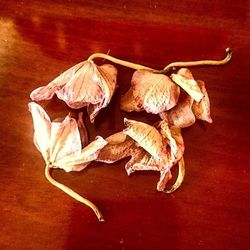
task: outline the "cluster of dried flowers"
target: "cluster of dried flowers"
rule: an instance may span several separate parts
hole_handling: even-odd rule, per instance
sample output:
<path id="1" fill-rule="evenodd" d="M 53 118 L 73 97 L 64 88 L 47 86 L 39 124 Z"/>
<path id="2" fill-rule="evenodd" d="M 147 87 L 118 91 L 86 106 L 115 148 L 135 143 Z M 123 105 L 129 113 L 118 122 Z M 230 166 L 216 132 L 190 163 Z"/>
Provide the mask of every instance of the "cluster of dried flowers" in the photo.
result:
<path id="1" fill-rule="evenodd" d="M 37 148 L 41 153 L 46 163 L 45 174 L 47 179 L 53 184 L 74 198 L 92 208 L 99 220 L 103 222 L 103 216 L 94 204 L 52 178 L 50 174 L 50 168 L 63 168 L 66 172 L 73 171 L 81 171 L 92 161 L 112 163 L 127 157 L 131 157 L 125 166 L 128 175 L 139 170 L 152 170 L 160 172 L 160 179 L 157 184 L 157 190 L 169 193 L 177 189 L 182 183 L 184 176 L 184 143 L 181 133 L 181 129 L 192 125 L 198 119 L 211 123 L 209 99 L 203 81 L 195 80 L 191 72 L 186 68 L 180 68 L 175 74 L 165 75 L 174 67 L 179 67 L 191 65 L 219 65 L 224 64 L 231 59 L 231 53 L 228 49 L 226 58 L 220 61 L 179 62 L 170 64 L 162 70 L 157 70 L 120 60 L 104 54 L 94 54 L 89 59 L 74 66 L 63 73 L 46 86 L 35 89 L 30 96 L 33 101 L 47 100 L 51 99 L 54 95 L 66 102 L 69 107 L 77 109 L 87 106 L 87 111 L 92 124 L 100 110 L 108 105 L 116 89 L 117 69 L 108 63 L 98 67 L 93 61 L 94 57 L 101 57 L 137 70 L 133 74 L 130 90 L 122 96 L 120 106 L 125 112 L 140 111 L 159 115 L 160 121 L 152 126 L 139 121 L 124 119 L 124 130 L 105 139 L 98 135 L 94 141 L 88 143 L 87 132 L 80 112 L 77 120 L 68 115 L 62 122 L 51 121 L 44 109 L 34 102 L 29 103 L 29 110 L 31 111 L 34 125 L 34 142 Z M 171 179 L 171 168 L 177 164 L 179 165 L 179 174 L 174 185 L 167 190 L 166 183 Z"/>

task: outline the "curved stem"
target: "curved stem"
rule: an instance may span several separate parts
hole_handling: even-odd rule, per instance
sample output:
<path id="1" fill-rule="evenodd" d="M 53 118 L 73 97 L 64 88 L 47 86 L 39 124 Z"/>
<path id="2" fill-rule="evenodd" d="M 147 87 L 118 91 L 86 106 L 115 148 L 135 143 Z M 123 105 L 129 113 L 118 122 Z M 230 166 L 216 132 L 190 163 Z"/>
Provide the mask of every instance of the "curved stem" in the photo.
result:
<path id="1" fill-rule="evenodd" d="M 110 61 L 117 64 L 130 68 L 137 70 L 145 70 L 157 72 L 161 72 L 158 70 L 153 69 L 149 67 L 148 67 L 138 64 L 137 64 L 123 60 L 119 59 L 109 55 L 101 53 L 93 53 L 88 59 L 88 61 L 91 61 L 96 58 L 102 58 Z"/>
<path id="2" fill-rule="evenodd" d="M 50 170 L 51 168 L 49 164 L 47 164 L 45 170 L 45 175 L 48 181 L 53 185 L 60 189 L 67 194 L 73 198 L 89 207 L 93 210 L 97 217 L 100 222 L 104 222 L 104 220 L 103 216 L 97 207 L 90 201 L 84 198 L 66 186 L 60 183 L 53 179 L 50 173 Z"/>
<path id="3" fill-rule="evenodd" d="M 179 169 L 178 176 L 175 182 L 169 189 L 167 188 L 166 187 L 163 191 L 164 193 L 168 193 L 168 194 L 173 192 L 178 189 L 181 185 L 184 179 L 185 173 L 185 165 L 183 157 L 182 157 L 178 163 Z"/>
<path id="4" fill-rule="evenodd" d="M 220 60 L 202 60 L 198 61 L 180 62 L 174 62 L 169 64 L 163 69 L 162 73 L 166 73 L 171 70 L 175 67 L 187 67 L 192 66 L 209 65 L 217 66 L 219 65 L 223 65 L 230 61 L 230 60 L 232 56 L 232 50 L 229 48 L 228 48 L 224 51 L 226 51 L 226 55 L 224 59 Z"/>
<path id="5" fill-rule="evenodd" d="M 87 60 L 90 61 L 94 60 L 96 58 L 102 58 L 110 61 L 117 64 L 130 68 L 137 70 L 147 70 L 153 72 L 153 73 L 164 74 L 168 73 L 171 70 L 176 67 L 188 67 L 193 66 L 210 65 L 214 66 L 223 65 L 227 63 L 231 59 L 232 55 L 232 51 L 229 47 L 226 50 L 226 56 L 224 59 L 220 60 L 201 60 L 197 61 L 179 62 L 174 62 L 167 65 L 163 70 L 159 70 L 148 67 L 143 65 L 137 64 L 123 60 L 114 57 L 106 54 L 100 53 L 95 53 L 90 56 Z"/>

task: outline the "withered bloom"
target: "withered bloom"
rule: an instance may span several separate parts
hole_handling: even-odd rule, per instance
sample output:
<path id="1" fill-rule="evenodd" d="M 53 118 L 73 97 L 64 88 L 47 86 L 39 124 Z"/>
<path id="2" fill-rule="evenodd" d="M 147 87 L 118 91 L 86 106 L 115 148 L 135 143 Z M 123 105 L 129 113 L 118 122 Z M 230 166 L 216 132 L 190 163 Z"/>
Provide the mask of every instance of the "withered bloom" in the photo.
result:
<path id="1" fill-rule="evenodd" d="M 122 96 L 120 105 L 122 110 L 129 112 L 134 111 L 138 112 L 144 110 L 149 113 L 158 114 L 169 110 L 176 106 L 179 98 L 180 92 L 179 86 L 185 91 L 197 102 L 198 102 L 202 99 L 204 95 L 197 82 L 193 77 L 190 71 L 186 68 L 182 68 L 175 74 L 173 74 L 169 77 L 165 75 L 161 74 L 153 73 L 149 71 L 143 70 L 137 70 L 133 75 L 131 82 L 131 86 L 129 90 Z"/>
<path id="2" fill-rule="evenodd" d="M 56 78 L 46 86 L 40 87 L 34 90 L 30 95 L 31 99 L 35 101 L 46 100 L 50 99 L 56 94 L 58 98 L 66 102 L 69 107 L 76 109 L 81 108 L 87 106 L 87 110 L 90 117 L 91 122 L 93 122 L 99 111 L 101 109 L 107 106 L 111 99 L 115 89 L 116 85 L 117 71 L 115 67 L 109 64 L 98 66 L 92 61 L 84 61 L 74 66 L 66 71 Z"/>
<path id="3" fill-rule="evenodd" d="M 55 181 L 50 175 L 49 170 L 52 168 L 58 168 L 63 169 L 67 172 L 72 171 L 79 171 L 85 168 L 89 163 L 97 158 L 99 152 L 107 143 L 102 137 L 98 137 L 92 142 L 82 149 L 80 134 L 76 120 L 68 116 L 61 122 L 52 122 L 47 114 L 42 107 L 32 101 L 29 105 L 29 109 L 32 115 L 34 126 L 34 144 L 41 153 L 46 163 L 45 175 L 50 182 L 74 198 L 92 208 L 95 212 L 100 220 L 103 220 L 102 216 L 96 207 L 89 201 L 80 196 L 67 187 Z M 83 121 L 79 122 L 83 124 Z"/>
<path id="4" fill-rule="evenodd" d="M 134 72 L 131 82 L 131 86 L 129 90 L 122 96 L 120 105 L 122 110 L 129 112 L 134 111 L 140 111 L 144 110 L 149 113 L 157 114 L 164 111 L 168 110 L 175 106 L 178 100 L 180 92 L 180 88 L 167 76 L 163 74 L 156 74 L 149 71 L 143 70 L 138 70 Z"/>
<path id="5" fill-rule="evenodd" d="M 154 170 L 160 172 L 160 179 L 157 185 L 157 191 L 165 191 L 166 184 L 171 177 L 170 169 L 181 160 L 184 152 L 184 143 L 182 138 L 180 129 L 173 126 L 170 129 L 165 121 L 161 121 L 156 127 L 151 126 L 145 123 L 132 120 L 125 119 L 124 123 L 126 127 L 123 131 L 115 134 L 105 139 L 108 143 L 100 152 L 97 158 L 97 161 L 111 163 L 130 156 L 130 160 L 126 163 L 125 168 L 128 175 L 129 175 L 135 171 L 142 170 Z"/>

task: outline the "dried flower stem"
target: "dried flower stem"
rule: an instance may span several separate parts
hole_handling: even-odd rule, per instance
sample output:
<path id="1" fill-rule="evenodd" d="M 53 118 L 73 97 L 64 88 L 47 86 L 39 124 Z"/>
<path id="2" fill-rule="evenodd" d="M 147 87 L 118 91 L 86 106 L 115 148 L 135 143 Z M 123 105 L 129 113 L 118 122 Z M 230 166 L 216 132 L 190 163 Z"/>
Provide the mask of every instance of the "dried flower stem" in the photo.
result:
<path id="1" fill-rule="evenodd" d="M 45 175 L 48 181 L 53 185 L 60 189 L 67 194 L 73 198 L 89 207 L 93 210 L 97 217 L 100 222 L 104 222 L 105 221 L 102 214 L 101 213 L 97 207 L 90 201 L 84 198 L 66 186 L 60 183 L 53 179 L 50 173 L 50 168 L 51 170 L 50 164 L 47 164 L 45 170 Z"/>
<path id="2" fill-rule="evenodd" d="M 228 48 L 224 51 L 226 51 L 226 55 L 224 59 L 220 60 L 202 60 L 198 61 L 180 62 L 174 62 L 169 64 L 163 69 L 162 73 L 166 73 L 173 69 L 173 68 L 178 67 L 183 67 L 198 66 L 207 65 L 216 66 L 223 65 L 230 61 L 230 60 L 232 56 L 232 50 L 229 48 Z"/>
<path id="3" fill-rule="evenodd" d="M 178 163 L 179 170 L 177 180 L 176 178 L 176 182 L 168 189 L 166 187 L 163 191 L 164 193 L 168 193 L 168 194 L 173 192 L 178 189 L 181 185 L 184 179 L 185 173 L 185 165 L 183 157 L 182 157 Z"/>
<path id="4" fill-rule="evenodd" d="M 143 65 L 137 64 L 123 60 L 114 57 L 106 54 L 100 53 L 95 53 L 91 55 L 88 59 L 88 61 L 92 61 L 96 58 L 102 58 L 110 61 L 117 64 L 130 68 L 137 70 L 146 70 L 150 71 L 154 73 L 165 74 L 169 72 L 171 70 L 176 67 L 188 67 L 195 66 L 208 65 L 217 66 L 226 64 L 231 59 L 232 55 L 232 51 L 229 47 L 226 50 L 226 56 L 224 59 L 220 60 L 202 60 L 198 61 L 178 62 L 174 62 L 167 65 L 163 70 L 159 70 L 148 67 Z"/>
<path id="5" fill-rule="evenodd" d="M 117 64 L 130 68 L 137 70 L 142 70 L 155 71 L 159 71 L 154 69 L 153 69 L 149 67 L 144 66 L 139 64 L 137 64 L 123 60 L 119 59 L 109 55 L 101 53 L 93 53 L 88 59 L 88 61 L 91 61 L 96 58 L 102 58 L 110 61 Z"/>

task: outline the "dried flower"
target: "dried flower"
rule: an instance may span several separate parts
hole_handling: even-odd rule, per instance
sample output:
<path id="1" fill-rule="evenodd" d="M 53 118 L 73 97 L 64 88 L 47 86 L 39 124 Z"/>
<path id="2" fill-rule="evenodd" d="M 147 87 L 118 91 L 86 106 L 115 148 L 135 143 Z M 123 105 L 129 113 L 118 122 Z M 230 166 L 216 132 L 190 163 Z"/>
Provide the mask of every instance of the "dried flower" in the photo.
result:
<path id="1" fill-rule="evenodd" d="M 117 71 L 115 67 L 109 64 L 98 66 L 92 61 L 84 61 L 74 66 L 66 71 L 56 78 L 46 86 L 40 87 L 34 90 L 30 95 L 31 99 L 37 101 L 51 99 L 55 93 L 58 98 L 66 102 L 69 107 L 76 109 L 81 108 L 87 106 L 87 110 L 90 117 L 91 122 L 93 122 L 99 111 L 101 109 L 107 106 L 109 103 L 115 90 L 116 84 Z"/>
<path id="2" fill-rule="evenodd" d="M 99 153 L 97 160 L 102 162 L 111 163 L 130 156 L 132 158 L 126 163 L 125 168 L 128 174 L 129 175 L 135 171 L 142 170 L 154 170 L 160 172 L 160 179 L 157 185 L 157 190 L 166 192 L 170 191 L 165 188 L 167 181 L 172 178 L 170 170 L 176 163 L 181 162 L 184 151 L 184 143 L 182 138 L 180 129 L 173 126 L 170 129 L 165 121 L 161 121 L 156 127 L 151 126 L 145 123 L 132 120 L 125 119 L 124 123 L 126 127 L 123 131 L 115 134 L 105 139 L 108 143 Z M 184 177 L 184 163 L 180 166 L 182 178 L 182 181 Z M 178 180 L 180 183 L 171 188 L 171 192 L 178 188 L 181 183 L 180 178 Z"/>
<path id="3" fill-rule="evenodd" d="M 157 74 L 144 70 L 138 70 L 134 72 L 131 82 L 131 86 L 129 90 L 122 96 L 121 101 L 121 109 L 128 112 L 134 111 L 138 112 L 144 110 L 149 113 L 157 114 L 164 111 L 168 110 L 175 106 L 178 100 L 180 92 L 180 88 L 167 76 L 162 74 Z"/>
<path id="4" fill-rule="evenodd" d="M 32 115 L 34 126 L 34 141 L 35 145 L 42 155 L 46 163 L 45 173 L 48 180 L 53 184 L 74 198 L 91 207 L 95 212 L 100 220 L 103 220 L 102 216 L 96 207 L 89 201 L 83 198 L 67 187 L 55 181 L 50 175 L 49 170 L 52 168 L 58 168 L 63 169 L 67 172 L 72 171 L 79 171 L 85 168 L 89 163 L 97 158 L 99 152 L 107 143 L 102 137 L 98 137 L 88 145 L 82 149 L 80 134 L 76 120 L 68 116 L 61 122 L 52 122 L 47 114 L 42 107 L 32 101 L 29 105 L 29 109 Z"/>

